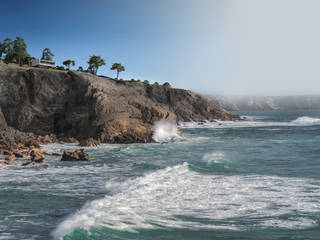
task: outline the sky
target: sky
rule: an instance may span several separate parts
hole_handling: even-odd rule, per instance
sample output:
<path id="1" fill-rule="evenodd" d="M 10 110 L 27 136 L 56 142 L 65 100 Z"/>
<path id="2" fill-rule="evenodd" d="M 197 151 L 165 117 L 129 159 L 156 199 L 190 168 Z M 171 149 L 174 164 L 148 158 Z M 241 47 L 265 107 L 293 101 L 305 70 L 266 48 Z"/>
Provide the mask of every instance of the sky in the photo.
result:
<path id="1" fill-rule="evenodd" d="M 116 73 L 110 70 L 112 63 L 119 62 L 126 66 L 126 71 L 119 74 L 122 79 L 138 79 L 161 83 L 170 82 L 173 87 L 189 89 L 205 94 L 234 95 L 296 95 L 320 93 L 320 14 L 320 1 L 316 0 L 92 0 L 88 1 L 80 0 L 49 1 L 27 0 L 0 0 L 0 42 L 7 37 L 15 38 L 17 36 L 23 37 L 28 46 L 28 51 L 32 56 L 41 57 L 42 50 L 48 47 L 55 55 L 54 59 L 60 66 L 64 60 L 73 59 L 76 63 L 75 70 L 80 66 L 86 69 L 90 54 L 102 56 L 106 61 L 107 65 L 100 68 L 98 74 L 114 77 Z"/>

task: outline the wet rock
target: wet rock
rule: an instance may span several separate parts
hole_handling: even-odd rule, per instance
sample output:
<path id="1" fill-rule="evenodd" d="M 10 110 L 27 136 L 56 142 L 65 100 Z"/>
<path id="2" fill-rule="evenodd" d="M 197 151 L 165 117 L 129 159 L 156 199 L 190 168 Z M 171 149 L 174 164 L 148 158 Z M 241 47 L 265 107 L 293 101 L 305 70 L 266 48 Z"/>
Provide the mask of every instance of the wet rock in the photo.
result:
<path id="1" fill-rule="evenodd" d="M 25 152 L 21 151 L 23 150 L 19 150 L 15 152 L 14 153 L 15 157 L 18 158 L 27 158 L 29 155 Z"/>
<path id="2" fill-rule="evenodd" d="M 85 150 L 81 149 L 77 149 L 76 151 L 72 152 L 64 151 L 61 161 L 89 161 L 90 159 L 88 154 L 83 151 Z"/>
<path id="3" fill-rule="evenodd" d="M 49 155 L 54 156 L 61 156 L 61 154 L 59 153 L 52 153 Z"/>
<path id="4" fill-rule="evenodd" d="M 46 162 L 44 154 L 43 154 L 39 148 L 34 148 L 30 150 L 31 161 L 34 162 L 38 163 L 42 163 Z"/>
<path id="5" fill-rule="evenodd" d="M 90 138 L 85 140 L 80 141 L 78 145 L 84 147 L 93 147 L 99 145 L 99 142 L 93 139 L 94 138 Z"/>
<path id="6" fill-rule="evenodd" d="M 35 162 L 25 162 L 27 163 L 23 163 L 22 166 L 31 166 L 35 165 Z"/>
<path id="7" fill-rule="evenodd" d="M 0 161 L 0 168 L 2 166 L 6 166 L 14 164 L 13 163 L 13 161 Z"/>
<path id="8" fill-rule="evenodd" d="M 46 163 L 47 162 L 45 158 L 40 158 L 32 160 L 33 162 L 38 163 Z"/>
<path id="9" fill-rule="evenodd" d="M 43 138 L 43 142 L 46 143 L 52 143 L 53 142 L 49 135 L 47 135 Z"/>
<path id="10" fill-rule="evenodd" d="M 14 159 L 15 157 L 16 156 L 12 153 L 13 154 L 8 155 L 5 160 L 9 160 L 10 161 Z"/>
<path id="11" fill-rule="evenodd" d="M 0 155 L 10 155 L 12 152 L 12 150 L 0 149 Z"/>
<path id="12" fill-rule="evenodd" d="M 79 144 L 79 142 L 76 138 L 72 137 L 71 137 L 67 139 L 69 140 L 68 141 L 75 144 Z"/>
<path id="13" fill-rule="evenodd" d="M 63 154 L 57 153 L 51 153 L 43 152 L 44 155 L 55 156 L 60 156 Z"/>

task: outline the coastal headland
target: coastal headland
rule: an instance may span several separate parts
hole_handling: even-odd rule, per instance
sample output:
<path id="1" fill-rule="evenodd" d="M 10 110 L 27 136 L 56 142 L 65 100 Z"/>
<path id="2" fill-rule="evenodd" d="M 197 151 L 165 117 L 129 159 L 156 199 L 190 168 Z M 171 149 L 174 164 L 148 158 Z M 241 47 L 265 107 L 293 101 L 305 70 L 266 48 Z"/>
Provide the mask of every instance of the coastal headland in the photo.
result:
<path id="1" fill-rule="evenodd" d="M 102 143 L 143 143 L 152 142 L 152 127 L 157 120 L 166 119 L 177 121 L 196 121 L 239 120 L 239 116 L 223 109 L 218 103 L 192 91 L 172 88 L 166 85 L 152 84 L 135 80 L 126 81 L 114 79 L 102 76 L 97 76 L 90 73 L 77 71 L 62 71 L 49 69 L 14 67 L 0 62 L 0 149 L 11 151 L 20 146 L 29 147 L 47 143 L 60 142 L 78 142 L 83 145 L 92 145 Z"/>

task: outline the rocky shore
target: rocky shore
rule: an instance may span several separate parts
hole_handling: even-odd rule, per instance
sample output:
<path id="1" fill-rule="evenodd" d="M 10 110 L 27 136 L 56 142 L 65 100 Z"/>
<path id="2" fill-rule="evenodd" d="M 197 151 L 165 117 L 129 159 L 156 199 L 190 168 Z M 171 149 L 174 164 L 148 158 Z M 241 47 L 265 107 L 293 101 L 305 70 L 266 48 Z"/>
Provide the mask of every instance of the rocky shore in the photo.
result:
<path id="1" fill-rule="evenodd" d="M 102 143 L 141 143 L 152 142 L 152 127 L 155 122 L 161 119 L 168 119 L 178 121 L 204 121 L 227 120 L 240 120 L 239 116 L 224 110 L 218 103 L 191 91 L 173 88 L 157 84 L 149 84 L 144 82 L 115 80 L 107 77 L 101 77 L 88 73 L 73 71 L 63 71 L 40 69 L 26 69 L 10 67 L 0 61 L 0 149 L 12 153 L 20 148 L 32 149 L 42 144 L 57 142 L 63 143 L 70 142 L 76 143 L 82 146 L 92 146 Z"/>

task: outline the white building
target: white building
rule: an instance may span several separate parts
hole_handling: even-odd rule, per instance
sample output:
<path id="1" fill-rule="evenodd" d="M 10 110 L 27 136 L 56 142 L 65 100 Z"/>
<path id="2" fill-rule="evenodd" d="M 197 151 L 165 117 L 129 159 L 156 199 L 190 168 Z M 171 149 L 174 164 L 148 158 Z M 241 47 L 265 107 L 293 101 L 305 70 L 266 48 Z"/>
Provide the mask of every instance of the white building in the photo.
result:
<path id="1" fill-rule="evenodd" d="M 30 61 L 30 65 L 32 66 L 41 67 L 48 67 L 55 68 L 56 66 L 56 62 L 54 61 L 45 60 L 41 59 L 33 59 Z"/>

